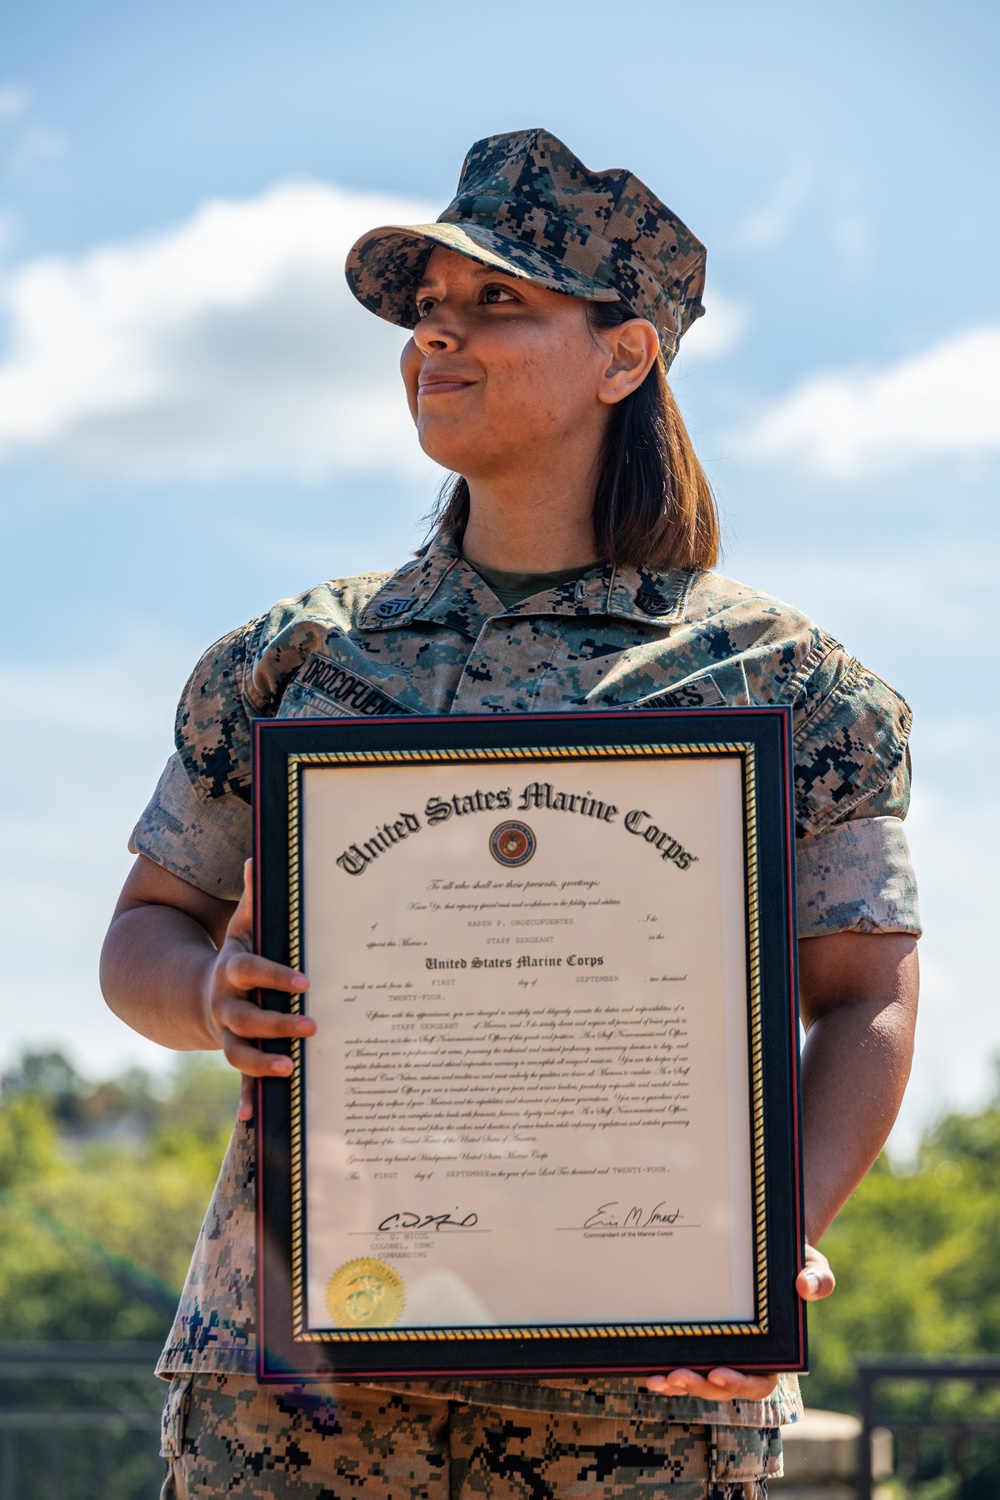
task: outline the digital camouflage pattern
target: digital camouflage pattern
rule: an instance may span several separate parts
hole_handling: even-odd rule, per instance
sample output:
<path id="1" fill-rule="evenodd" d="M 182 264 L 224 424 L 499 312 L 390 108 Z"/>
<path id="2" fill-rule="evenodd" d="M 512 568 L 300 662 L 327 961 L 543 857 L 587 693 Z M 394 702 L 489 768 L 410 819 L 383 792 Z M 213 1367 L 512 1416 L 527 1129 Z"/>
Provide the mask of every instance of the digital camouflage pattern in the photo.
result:
<path id="1" fill-rule="evenodd" d="M 683 333 L 705 311 L 702 302 L 706 248 L 639 178 L 624 170 L 592 172 L 560 141 L 542 128 L 484 138 L 472 147 L 464 162 L 455 199 L 432 225 L 386 226 L 369 231 L 350 250 L 346 270 L 350 288 L 365 307 L 386 320 L 411 329 L 419 321 L 414 293 L 432 249 L 438 245 L 563 293 L 594 300 L 623 301 L 657 328 L 668 368 Z"/>
<path id="2" fill-rule="evenodd" d="M 176 721 L 177 752 L 207 816 L 210 802 L 232 796 L 249 805 L 251 722 L 257 716 L 552 712 L 586 709 L 788 703 L 794 712 L 795 803 L 798 834 L 812 836 L 850 817 L 905 816 L 908 795 L 907 742 L 912 714 L 903 699 L 807 617 L 757 590 L 710 572 L 599 567 L 505 609 L 449 536 L 442 536 L 399 571 L 320 584 L 222 639 L 200 660 L 183 693 Z M 228 894 L 238 897 L 241 875 Z"/>
<path id="3" fill-rule="evenodd" d="M 447 536 L 397 572 L 329 582 L 285 602 L 213 646 L 197 665 L 178 705 L 175 754 L 133 835 L 131 847 L 209 893 L 236 900 L 250 843 L 250 739 L 252 718 L 531 711 L 784 702 L 793 708 L 800 931 L 919 931 L 916 895 L 902 825 L 908 798 L 907 736 L 911 714 L 902 699 L 806 617 L 763 593 L 707 572 L 599 567 L 505 609 Z M 199 1240 L 178 1314 L 158 1369 L 162 1374 L 255 1373 L 253 1133 L 239 1123 Z M 719 1430 L 769 1428 L 795 1419 L 800 1400 L 790 1379 L 766 1402 L 709 1403 L 651 1393 L 639 1378 L 545 1379 L 390 1383 L 457 1401 L 586 1417 L 718 1424 Z"/>
<path id="4" fill-rule="evenodd" d="M 256 1386 L 257 1359 L 255 1271 L 255 1146 L 253 1122 L 237 1122 L 197 1244 L 174 1323 L 156 1369 L 164 1377 L 194 1374 L 238 1374 L 250 1389 Z M 643 1380 L 629 1377 L 598 1378 L 574 1377 L 394 1380 L 365 1383 L 365 1388 L 411 1393 L 428 1398 L 629 1423 L 635 1421 L 715 1423 L 717 1443 L 739 1445 L 740 1431 L 775 1427 L 796 1420 L 802 1409 L 795 1377 L 784 1377 L 773 1395 L 765 1401 L 706 1402 L 689 1396 L 666 1397 L 647 1390 Z"/>
<path id="5" fill-rule="evenodd" d="M 351 1494 L 381 1500 L 571 1500 L 755 1500 L 764 1494 L 763 1480 L 780 1474 L 780 1440 L 775 1428 L 723 1429 L 706 1423 L 618 1422 L 608 1419 L 491 1408 L 355 1386 L 331 1385 L 318 1391 L 300 1386 L 261 1386 L 247 1377 L 174 1377 L 164 1412 L 163 1451 L 169 1468 L 161 1500 L 193 1500 L 235 1491 L 252 1493 L 259 1500 L 338 1500 Z"/>

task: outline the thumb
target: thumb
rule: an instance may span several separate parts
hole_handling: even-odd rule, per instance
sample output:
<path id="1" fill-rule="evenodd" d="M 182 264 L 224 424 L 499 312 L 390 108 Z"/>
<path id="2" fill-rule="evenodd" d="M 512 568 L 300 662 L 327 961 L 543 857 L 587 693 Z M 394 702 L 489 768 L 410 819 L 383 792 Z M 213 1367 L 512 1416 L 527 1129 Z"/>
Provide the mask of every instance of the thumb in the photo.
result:
<path id="1" fill-rule="evenodd" d="M 241 1081 L 241 1093 L 237 1116 L 241 1121 L 248 1121 L 253 1118 L 255 1109 L 256 1089 L 256 1082 L 254 1078 L 244 1075 Z"/>
<path id="2" fill-rule="evenodd" d="M 244 863 L 244 881 L 243 890 L 238 904 L 228 924 L 226 936 L 245 943 L 249 946 L 252 940 L 253 924 L 253 859 L 247 859 Z"/>
<path id="3" fill-rule="evenodd" d="M 800 1297 L 807 1301 L 820 1301 L 831 1295 L 835 1289 L 836 1281 L 829 1263 L 824 1255 L 812 1245 L 806 1245 L 806 1264 L 797 1277 L 796 1288 Z"/>

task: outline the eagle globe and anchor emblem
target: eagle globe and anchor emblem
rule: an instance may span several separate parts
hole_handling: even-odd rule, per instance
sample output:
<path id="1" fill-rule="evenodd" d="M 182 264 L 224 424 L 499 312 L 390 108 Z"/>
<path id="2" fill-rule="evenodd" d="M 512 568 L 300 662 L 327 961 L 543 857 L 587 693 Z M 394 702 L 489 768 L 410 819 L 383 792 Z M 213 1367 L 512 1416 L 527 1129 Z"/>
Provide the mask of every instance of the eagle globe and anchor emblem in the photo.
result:
<path id="1" fill-rule="evenodd" d="M 405 1286 L 397 1271 L 376 1259 L 362 1258 L 344 1264 L 331 1278 L 327 1290 L 327 1306 L 336 1324 L 345 1328 L 374 1327 L 389 1327 L 397 1322 L 405 1306 Z"/>
<path id="2" fill-rule="evenodd" d="M 528 862 L 536 851 L 537 843 L 535 835 L 531 828 L 524 823 L 516 820 L 507 820 L 496 827 L 489 836 L 489 849 L 493 858 L 503 865 L 509 867 L 518 867 Z"/>

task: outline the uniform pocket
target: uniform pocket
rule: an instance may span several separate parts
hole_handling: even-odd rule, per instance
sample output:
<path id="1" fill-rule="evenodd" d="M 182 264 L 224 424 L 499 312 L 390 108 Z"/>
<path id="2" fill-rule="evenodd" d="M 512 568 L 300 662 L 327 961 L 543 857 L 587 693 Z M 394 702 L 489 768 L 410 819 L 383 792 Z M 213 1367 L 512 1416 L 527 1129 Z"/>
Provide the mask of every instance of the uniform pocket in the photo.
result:
<path id="1" fill-rule="evenodd" d="M 780 1428 L 743 1428 L 718 1426 L 712 1428 L 712 1480 L 720 1483 L 747 1482 L 780 1477 L 782 1472 Z"/>
<path id="2" fill-rule="evenodd" d="M 180 1457 L 191 1397 L 192 1377 L 175 1375 L 171 1378 L 161 1420 L 161 1456 L 169 1460 Z"/>

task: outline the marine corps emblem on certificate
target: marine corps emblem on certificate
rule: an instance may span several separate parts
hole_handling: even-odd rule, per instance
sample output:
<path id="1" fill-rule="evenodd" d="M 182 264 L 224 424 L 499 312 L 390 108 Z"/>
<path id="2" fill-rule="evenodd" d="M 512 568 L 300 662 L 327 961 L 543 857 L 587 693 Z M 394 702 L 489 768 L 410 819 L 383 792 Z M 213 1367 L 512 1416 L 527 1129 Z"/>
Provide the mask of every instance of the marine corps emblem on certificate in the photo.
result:
<path id="1" fill-rule="evenodd" d="M 489 844 L 490 853 L 499 863 L 515 868 L 527 863 L 533 856 L 536 846 L 536 840 L 533 831 L 525 824 L 519 821 L 509 820 L 497 826 L 490 835 Z"/>
<path id="2" fill-rule="evenodd" d="M 343 1328 L 389 1327 L 398 1321 L 405 1304 L 405 1288 L 401 1278 L 392 1268 L 376 1260 L 361 1258 L 345 1264 L 331 1277 L 326 1296 L 328 1309 L 336 1324 Z"/>
<path id="3" fill-rule="evenodd" d="M 794 1288 L 804 1249 L 799 1153 L 790 709 L 713 707 L 485 716 L 378 714 L 254 722 L 255 911 L 257 951 L 308 975 L 305 995 L 263 993 L 265 1007 L 308 1013 L 319 1024 L 314 1038 L 262 1044 L 293 1058 L 291 1079 L 261 1079 L 258 1133 L 259 1375 L 264 1381 L 646 1372 L 677 1366 L 801 1370 L 806 1360 L 805 1309 Z"/>

